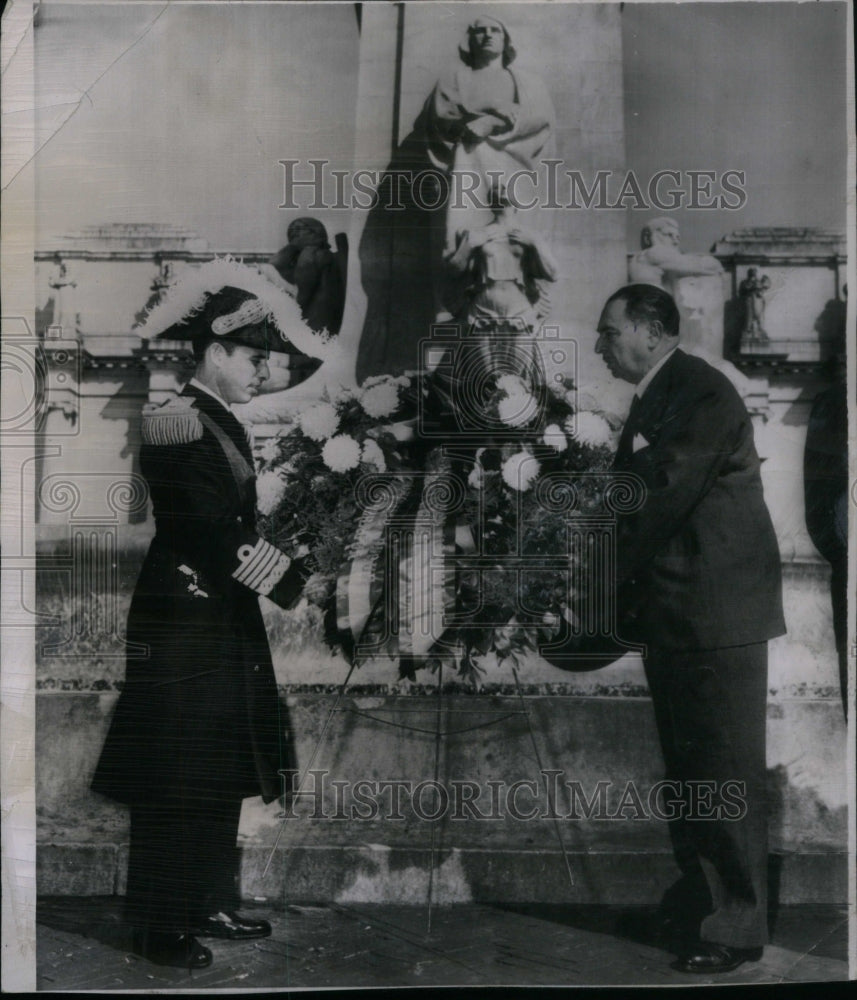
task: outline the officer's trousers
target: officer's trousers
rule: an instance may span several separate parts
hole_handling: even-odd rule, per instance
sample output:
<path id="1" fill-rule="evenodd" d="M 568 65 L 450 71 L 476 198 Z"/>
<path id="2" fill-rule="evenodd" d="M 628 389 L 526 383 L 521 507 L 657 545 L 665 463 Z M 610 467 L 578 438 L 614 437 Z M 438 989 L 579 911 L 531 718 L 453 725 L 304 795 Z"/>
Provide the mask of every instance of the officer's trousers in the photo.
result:
<path id="1" fill-rule="evenodd" d="M 131 805 L 130 849 L 125 911 L 126 922 L 138 928 L 166 932 L 189 933 L 201 919 L 216 912 L 237 910 L 239 902 L 239 871 L 240 855 L 236 844 L 242 799 L 207 793 L 199 798 L 188 797 L 172 805 Z"/>

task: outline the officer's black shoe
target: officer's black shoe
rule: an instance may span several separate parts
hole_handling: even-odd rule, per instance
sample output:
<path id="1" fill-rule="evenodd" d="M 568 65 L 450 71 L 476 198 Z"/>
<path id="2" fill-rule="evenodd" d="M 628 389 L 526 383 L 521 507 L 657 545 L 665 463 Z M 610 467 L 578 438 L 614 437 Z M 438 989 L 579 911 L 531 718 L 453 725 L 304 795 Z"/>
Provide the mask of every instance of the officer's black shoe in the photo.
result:
<path id="1" fill-rule="evenodd" d="M 270 936 L 272 931 L 271 925 L 265 920 L 256 920 L 241 916 L 236 912 L 218 912 L 207 917 L 193 928 L 193 932 L 198 935 L 233 940 L 245 940 Z"/>
<path id="2" fill-rule="evenodd" d="M 160 932 L 135 929 L 132 936 L 132 951 L 155 964 L 192 969 L 204 969 L 212 964 L 212 954 L 210 950 L 199 943 L 193 935 L 177 933 Z"/>
<path id="3" fill-rule="evenodd" d="M 708 942 L 698 942 L 695 947 L 682 954 L 671 967 L 681 972 L 700 974 L 717 974 L 731 971 L 748 961 L 757 961 L 762 957 L 763 947 L 739 948 Z"/>

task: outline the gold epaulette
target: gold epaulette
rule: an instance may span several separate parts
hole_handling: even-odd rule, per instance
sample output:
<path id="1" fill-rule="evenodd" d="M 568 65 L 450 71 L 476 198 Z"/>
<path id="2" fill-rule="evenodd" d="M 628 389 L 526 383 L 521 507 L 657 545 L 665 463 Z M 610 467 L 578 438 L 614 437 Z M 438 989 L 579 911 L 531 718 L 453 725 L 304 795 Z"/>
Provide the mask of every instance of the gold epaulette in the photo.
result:
<path id="1" fill-rule="evenodd" d="M 201 439 L 203 435 L 203 426 L 193 401 L 184 397 L 175 397 L 160 405 L 148 403 L 143 409 L 141 434 L 143 443 L 153 445 L 175 445 L 188 443 Z"/>

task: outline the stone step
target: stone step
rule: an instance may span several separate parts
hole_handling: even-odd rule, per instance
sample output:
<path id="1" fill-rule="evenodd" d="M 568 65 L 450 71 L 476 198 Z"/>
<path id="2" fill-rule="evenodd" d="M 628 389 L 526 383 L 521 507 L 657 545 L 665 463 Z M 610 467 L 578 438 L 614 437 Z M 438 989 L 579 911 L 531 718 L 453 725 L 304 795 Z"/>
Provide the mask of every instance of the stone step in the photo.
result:
<path id="1" fill-rule="evenodd" d="M 568 852 L 574 882 L 572 886 L 560 850 L 466 849 L 441 845 L 435 853 L 432 899 L 439 903 L 526 903 L 628 905 L 656 904 L 678 873 L 671 853 L 639 851 Z M 243 898 L 258 901 L 419 904 L 427 900 L 432 853 L 427 849 L 364 844 L 330 846 L 294 844 L 277 849 L 266 873 L 271 846 L 246 845 L 242 848 L 241 889 Z M 78 896 L 124 894 L 127 844 L 39 844 L 37 852 L 37 887 L 39 895 Z M 847 852 L 772 854 L 769 859 L 769 894 L 781 904 L 843 903 L 847 901 Z"/>

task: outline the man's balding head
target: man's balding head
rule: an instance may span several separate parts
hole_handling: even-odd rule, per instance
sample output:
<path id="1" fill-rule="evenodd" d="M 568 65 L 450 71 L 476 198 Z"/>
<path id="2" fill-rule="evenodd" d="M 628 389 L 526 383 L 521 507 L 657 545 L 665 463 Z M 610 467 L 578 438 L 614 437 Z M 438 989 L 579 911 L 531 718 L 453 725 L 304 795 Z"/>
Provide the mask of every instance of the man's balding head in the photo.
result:
<path id="1" fill-rule="evenodd" d="M 598 326 L 598 338 L 594 349 L 602 358 L 613 376 L 637 385 L 655 364 L 678 344 L 679 328 L 679 313 L 673 298 L 663 289 L 653 285 L 640 283 L 625 286 L 612 294 L 605 304 Z"/>

